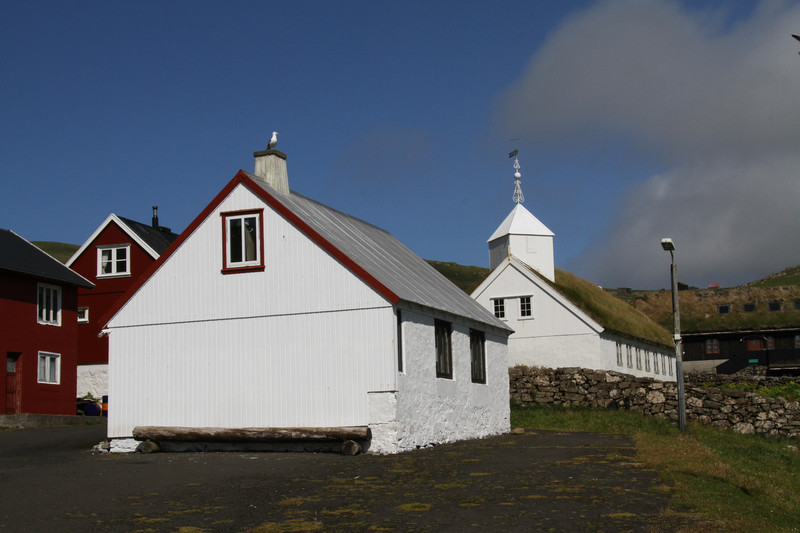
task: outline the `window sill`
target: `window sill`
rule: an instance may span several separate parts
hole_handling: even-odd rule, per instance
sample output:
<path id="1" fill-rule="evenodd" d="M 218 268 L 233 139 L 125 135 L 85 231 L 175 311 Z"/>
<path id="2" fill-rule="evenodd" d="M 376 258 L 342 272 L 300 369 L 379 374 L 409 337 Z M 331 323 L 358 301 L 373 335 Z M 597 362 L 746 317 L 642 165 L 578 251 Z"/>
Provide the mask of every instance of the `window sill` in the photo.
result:
<path id="1" fill-rule="evenodd" d="M 99 274 L 95 277 L 98 279 L 102 279 L 117 278 L 131 277 L 131 273 L 119 273 L 115 274 Z"/>
<path id="2" fill-rule="evenodd" d="M 261 272 L 265 270 L 265 265 L 254 265 L 250 266 L 238 267 L 234 267 L 222 268 L 221 273 L 225 275 L 228 274 L 244 273 L 251 272 Z"/>

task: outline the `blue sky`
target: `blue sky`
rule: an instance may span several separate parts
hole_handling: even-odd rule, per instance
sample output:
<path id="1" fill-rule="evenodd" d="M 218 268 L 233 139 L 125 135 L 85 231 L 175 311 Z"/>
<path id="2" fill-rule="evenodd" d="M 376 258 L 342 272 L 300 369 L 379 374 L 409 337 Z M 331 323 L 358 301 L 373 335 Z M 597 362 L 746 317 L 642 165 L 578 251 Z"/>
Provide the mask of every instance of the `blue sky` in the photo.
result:
<path id="1" fill-rule="evenodd" d="M 800 31 L 799 3 L 616 1 L 592 2 L 68 2 L 0 2 L 0 174 L 3 184 L 0 225 L 28 238 L 81 244 L 110 213 L 146 222 L 157 204 L 161 223 L 181 232 L 240 168 L 252 172 L 254 151 L 264 149 L 273 129 L 280 132 L 278 148 L 287 154 L 290 188 L 388 230 L 423 258 L 488 267 L 487 239 L 512 208 L 513 169 L 507 153 L 518 147 L 526 207 L 555 233 L 556 264 L 604 286 L 665 287 L 669 282 L 668 256 L 659 247 L 661 237 L 674 237 L 682 280 L 701 286 L 749 281 L 800 262 L 798 224 L 800 145 L 800 45 L 789 36 Z"/>

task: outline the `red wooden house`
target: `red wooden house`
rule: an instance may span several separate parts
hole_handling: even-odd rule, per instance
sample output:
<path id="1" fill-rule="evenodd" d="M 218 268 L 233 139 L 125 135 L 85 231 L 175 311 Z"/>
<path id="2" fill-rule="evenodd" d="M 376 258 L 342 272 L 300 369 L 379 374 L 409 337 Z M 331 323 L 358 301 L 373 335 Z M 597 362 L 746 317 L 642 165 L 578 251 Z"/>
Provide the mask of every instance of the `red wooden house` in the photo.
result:
<path id="1" fill-rule="evenodd" d="M 3 414 L 59 414 L 74 415 L 76 411 L 77 307 L 77 290 L 91 288 L 93 284 L 10 230 L 0 229 L 0 355 L 3 359 L 0 383 L 3 389 L 0 399 Z"/>
<path id="2" fill-rule="evenodd" d="M 103 325 L 97 322 L 139 276 L 159 257 L 178 236 L 166 228 L 158 225 L 157 207 L 153 206 L 152 224 L 145 224 L 111 214 L 103 222 L 65 264 L 94 283 L 95 288 L 81 288 L 78 292 L 78 355 L 77 394 L 82 397 L 90 394 L 97 399 L 107 394 L 108 356 L 108 337 L 99 335 Z"/>

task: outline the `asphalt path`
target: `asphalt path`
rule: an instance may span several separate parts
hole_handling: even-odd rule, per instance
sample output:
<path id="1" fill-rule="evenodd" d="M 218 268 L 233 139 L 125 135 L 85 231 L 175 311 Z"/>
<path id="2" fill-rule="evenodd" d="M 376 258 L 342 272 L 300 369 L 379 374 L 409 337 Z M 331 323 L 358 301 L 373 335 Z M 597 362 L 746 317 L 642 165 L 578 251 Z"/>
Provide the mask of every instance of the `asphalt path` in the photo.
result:
<path id="1" fill-rule="evenodd" d="M 406 531 L 640 531 L 645 532 L 691 530 L 692 518 L 667 511 L 670 491 L 655 473 L 636 461 L 633 443 L 629 436 L 537 431 L 444 445 L 391 456 L 347 456 L 331 453 L 256 453 L 252 452 L 121 454 L 91 452 L 92 447 L 104 438 L 105 426 L 15 429 L 0 433 L 0 531 L 27 532 L 137 532 Z"/>

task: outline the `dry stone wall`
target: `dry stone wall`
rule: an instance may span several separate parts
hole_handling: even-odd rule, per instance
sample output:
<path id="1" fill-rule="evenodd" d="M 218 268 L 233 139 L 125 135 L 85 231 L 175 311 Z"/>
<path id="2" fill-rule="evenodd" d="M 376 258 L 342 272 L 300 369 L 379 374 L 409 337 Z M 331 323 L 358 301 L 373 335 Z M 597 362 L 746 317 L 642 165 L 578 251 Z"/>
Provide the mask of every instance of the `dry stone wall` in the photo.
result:
<path id="1" fill-rule="evenodd" d="M 511 400 L 523 404 L 553 404 L 567 406 L 625 410 L 645 415 L 678 420 L 676 382 L 664 382 L 645 377 L 637 377 L 613 371 L 594 370 L 578 368 L 562 368 L 554 369 L 517 366 L 509 370 Z M 723 389 L 705 385 L 699 376 L 688 375 L 685 381 L 686 416 L 688 420 L 745 434 L 760 434 L 800 438 L 800 403 L 780 398 L 766 398 L 754 393 Z"/>

